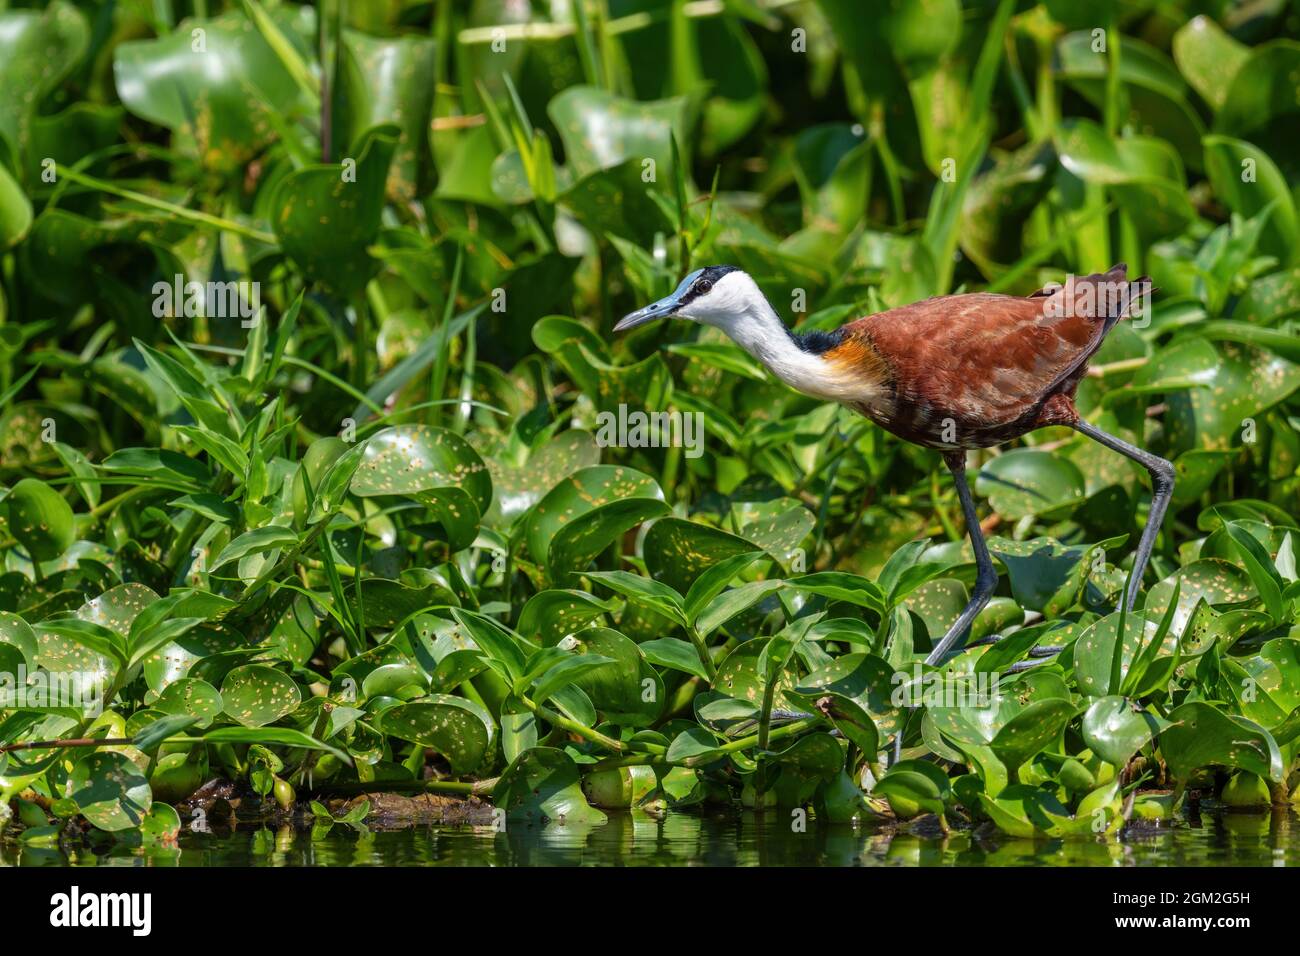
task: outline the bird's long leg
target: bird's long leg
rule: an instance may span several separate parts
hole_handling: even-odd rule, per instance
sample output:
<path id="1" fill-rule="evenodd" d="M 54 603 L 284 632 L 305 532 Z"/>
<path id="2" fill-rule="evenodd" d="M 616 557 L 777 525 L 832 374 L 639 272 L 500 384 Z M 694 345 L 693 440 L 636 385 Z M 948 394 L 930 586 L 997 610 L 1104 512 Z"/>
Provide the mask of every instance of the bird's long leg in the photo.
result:
<path id="1" fill-rule="evenodd" d="M 973 620 L 985 606 L 992 595 L 997 583 L 997 574 L 988 551 L 965 474 L 964 453 L 959 451 L 946 454 L 945 459 L 955 482 L 977 566 L 977 580 L 969 602 L 941 640 L 936 644 L 926 660 L 927 664 L 934 665 L 940 662 L 966 633 Z"/>
<path id="2" fill-rule="evenodd" d="M 1152 479 L 1153 495 L 1146 524 L 1139 541 L 1126 597 L 1126 609 L 1132 611 L 1141 582 L 1174 487 L 1175 473 L 1173 466 L 1169 461 L 1137 447 L 1107 433 L 1081 419 L 1071 425 L 1078 431 L 1105 446 L 1137 462 L 1147 469 Z"/>

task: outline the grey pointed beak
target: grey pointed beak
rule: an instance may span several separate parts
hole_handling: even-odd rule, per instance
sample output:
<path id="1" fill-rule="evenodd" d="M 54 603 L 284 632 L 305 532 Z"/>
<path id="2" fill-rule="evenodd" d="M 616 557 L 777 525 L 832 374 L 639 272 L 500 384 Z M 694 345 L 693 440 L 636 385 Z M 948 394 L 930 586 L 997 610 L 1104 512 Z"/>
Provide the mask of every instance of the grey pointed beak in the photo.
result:
<path id="1" fill-rule="evenodd" d="M 680 290 L 671 295 L 629 314 L 620 320 L 614 327 L 613 332 L 619 332 L 628 330 L 660 318 L 671 317 L 675 313 L 681 298 Z"/>

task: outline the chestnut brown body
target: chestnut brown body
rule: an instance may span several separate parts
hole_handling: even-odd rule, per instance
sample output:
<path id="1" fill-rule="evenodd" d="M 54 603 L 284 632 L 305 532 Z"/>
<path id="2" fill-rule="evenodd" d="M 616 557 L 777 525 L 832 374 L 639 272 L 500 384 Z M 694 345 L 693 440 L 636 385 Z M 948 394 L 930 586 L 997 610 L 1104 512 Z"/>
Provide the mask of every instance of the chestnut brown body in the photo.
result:
<path id="1" fill-rule="evenodd" d="M 1027 297 L 980 293 L 936 297 L 854 321 L 838 330 L 837 343 L 822 353 L 822 358 L 836 369 L 856 369 L 863 377 L 880 380 L 875 395 L 851 405 L 889 431 L 910 442 L 939 449 L 979 448 L 997 445 L 1044 425 L 1071 425 L 1079 419 L 1072 399 L 1090 360 L 1112 327 L 1128 314 L 1131 300 L 1125 267 L 1121 264 L 1104 273 L 1078 278 L 1058 289 L 1046 288 Z"/>

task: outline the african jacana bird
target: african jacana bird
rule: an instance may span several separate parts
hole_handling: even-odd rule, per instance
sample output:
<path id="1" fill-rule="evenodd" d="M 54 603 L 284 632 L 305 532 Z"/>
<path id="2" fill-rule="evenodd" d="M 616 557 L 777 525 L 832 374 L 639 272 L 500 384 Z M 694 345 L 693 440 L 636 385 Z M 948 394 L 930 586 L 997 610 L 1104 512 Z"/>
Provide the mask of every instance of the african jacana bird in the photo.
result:
<path id="1" fill-rule="evenodd" d="M 1074 395 L 1091 359 L 1110 330 L 1150 293 L 1149 278 L 1128 282 L 1126 265 L 1120 264 L 1105 273 L 1074 278 L 1062 286 L 1045 288 L 1025 297 L 980 292 L 937 297 L 854 320 L 833 331 L 802 334 L 789 330 L 751 277 L 736 267 L 718 264 L 690 273 L 671 295 L 624 317 L 613 329 L 620 332 L 659 318 L 678 317 L 719 328 L 788 386 L 815 398 L 840 402 L 906 441 L 942 451 L 956 487 L 978 568 L 976 584 L 968 604 L 928 656 L 929 665 L 945 659 L 991 596 L 998 581 L 965 476 L 965 450 L 995 446 L 1044 426 L 1068 426 L 1144 466 L 1152 478 L 1153 496 L 1125 599 L 1131 611 L 1174 485 L 1173 465 L 1084 421 L 1074 405 Z"/>

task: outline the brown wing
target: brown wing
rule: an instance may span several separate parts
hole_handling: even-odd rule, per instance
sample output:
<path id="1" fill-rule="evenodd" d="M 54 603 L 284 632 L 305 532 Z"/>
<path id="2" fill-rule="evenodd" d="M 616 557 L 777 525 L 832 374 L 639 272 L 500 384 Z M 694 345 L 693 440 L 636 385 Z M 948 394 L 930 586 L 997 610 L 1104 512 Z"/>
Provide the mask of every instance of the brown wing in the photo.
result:
<path id="1" fill-rule="evenodd" d="M 937 436 L 946 418 L 956 422 L 962 446 L 993 444 L 1031 427 L 1040 407 L 1053 393 L 1072 392 L 1090 357 L 1125 309 L 1108 309 L 1114 315 L 1076 314 L 1087 310 L 1074 308 L 1082 283 L 1123 280 L 1122 265 L 1104 275 L 1090 276 L 1055 294 L 1037 294 L 1027 298 L 985 293 L 937 297 L 858 320 L 845 327 L 845 338 L 867 344 L 886 362 L 891 379 L 888 399 L 867 412 L 901 436 L 923 444 L 949 445 Z"/>

